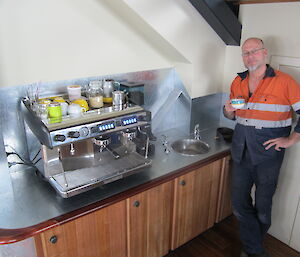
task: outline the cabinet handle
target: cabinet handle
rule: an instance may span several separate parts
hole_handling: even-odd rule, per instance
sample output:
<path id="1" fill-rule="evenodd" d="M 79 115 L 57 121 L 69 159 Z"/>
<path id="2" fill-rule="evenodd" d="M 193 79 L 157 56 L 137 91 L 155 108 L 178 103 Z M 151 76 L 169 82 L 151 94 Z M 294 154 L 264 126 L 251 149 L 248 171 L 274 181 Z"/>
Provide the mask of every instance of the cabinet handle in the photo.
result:
<path id="1" fill-rule="evenodd" d="M 180 185 L 185 186 L 186 185 L 186 181 L 185 180 L 181 180 L 183 181 L 180 181 Z"/>
<path id="2" fill-rule="evenodd" d="M 55 235 L 51 237 L 49 241 L 53 244 L 55 244 L 56 243 L 58 239 L 57 240 L 57 235 L 56 237 Z"/>
<path id="3" fill-rule="evenodd" d="M 140 203 L 137 199 L 137 201 L 135 201 L 133 205 L 135 206 L 133 207 L 139 207 L 140 205 Z"/>

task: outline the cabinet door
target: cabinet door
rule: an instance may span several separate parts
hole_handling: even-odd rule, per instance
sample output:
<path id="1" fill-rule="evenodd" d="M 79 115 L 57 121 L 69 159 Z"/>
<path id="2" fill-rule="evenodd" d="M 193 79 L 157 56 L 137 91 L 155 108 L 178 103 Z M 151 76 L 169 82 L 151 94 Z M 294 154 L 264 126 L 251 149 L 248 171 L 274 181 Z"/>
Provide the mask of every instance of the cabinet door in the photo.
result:
<path id="1" fill-rule="evenodd" d="M 218 192 L 221 168 L 221 160 L 219 160 L 175 179 L 174 196 L 174 210 L 173 215 L 172 238 L 172 242 L 171 249 L 173 250 L 200 234 L 202 232 L 213 226 L 216 216 L 218 196 Z"/>
<path id="2" fill-rule="evenodd" d="M 136 195 L 127 199 L 128 239 L 128 257 L 158 257 L 166 255 L 168 253 L 170 246 L 172 199 L 172 194 L 173 182 L 171 181 Z"/>
<path id="3" fill-rule="evenodd" d="M 126 208 L 125 201 L 120 202 L 110 206 L 61 225 L 48 230 L 35 237 L 37 252 L 38 257 L 121 257 L 126 257 Z"/>
<path id="4" fill-rule="evenodd" d="M 218 222 L 224 219 L 232 214 L 231 193 L 231 175 L 232 163 L 231 156 L 229 156 L 222 159 L 222 168 L 220 178 L 219 196 L 217 214 L 216 222 Z"/>

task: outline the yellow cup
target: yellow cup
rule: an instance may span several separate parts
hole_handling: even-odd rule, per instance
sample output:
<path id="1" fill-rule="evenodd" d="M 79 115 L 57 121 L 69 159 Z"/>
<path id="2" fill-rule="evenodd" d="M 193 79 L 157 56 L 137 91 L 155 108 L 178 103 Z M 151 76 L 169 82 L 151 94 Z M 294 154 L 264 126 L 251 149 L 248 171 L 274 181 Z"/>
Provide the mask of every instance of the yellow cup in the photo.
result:
<path id="1" fill-rule="evenodd" d="M 84 108 L 83 111 L 84 112 L 85 112 L 89 110 L 89 107 L 87 101 L 81 98 L 77 99 L 71 102 L 77 104 Z"/>
<path id="2" fill-rule="evenodd" d="M 39 99 L 39 104 L 45 104 L 49 105 L 51 102 L 51 100 L 50 99 L 42 98 L 44 99 Z"/>
<path id="3" fill-rule="evenodd" d="M 55 97 L 53 100 L 53 102 L 59 102 L 60 103 L 65 102 L 64 98 L 62 97 Z"/>

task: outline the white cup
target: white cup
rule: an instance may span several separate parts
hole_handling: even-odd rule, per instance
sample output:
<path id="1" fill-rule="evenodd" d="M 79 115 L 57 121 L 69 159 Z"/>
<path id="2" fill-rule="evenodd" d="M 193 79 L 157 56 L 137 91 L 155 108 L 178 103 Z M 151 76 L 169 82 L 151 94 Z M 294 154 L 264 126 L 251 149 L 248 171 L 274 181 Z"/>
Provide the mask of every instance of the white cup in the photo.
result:
<path id="1" fill-rule="evenodd" d="M 68 96 L 70 101 L 71 101 L 81 98 L 81 86 L 79 85 L 69 85 L 68 87 L 67 85 Z"/>
<path id="2" fill-rule="evenodd" d="M 236 109 L 242 109 L 244 107 L 245 103 L 245 99 L 237 98 L 239 99 L 231 99 L 231 105 Z"/>
<path id="3" fill-rule="evenodd" d="M 68 111 L 68 104 L 65 102 L 60 102 L 61 107 L 62 111 L 62 115 L 64 116 L 67 115 Z"/>
<path id="4" fill-rule="evenodd" d="M 80 105 L 73 103 L 69 105 L 68 108 L 68 114 L 72 117 L 80 117 L 82 114 L 84 109 L 85 108 L 80 106 Z"/>

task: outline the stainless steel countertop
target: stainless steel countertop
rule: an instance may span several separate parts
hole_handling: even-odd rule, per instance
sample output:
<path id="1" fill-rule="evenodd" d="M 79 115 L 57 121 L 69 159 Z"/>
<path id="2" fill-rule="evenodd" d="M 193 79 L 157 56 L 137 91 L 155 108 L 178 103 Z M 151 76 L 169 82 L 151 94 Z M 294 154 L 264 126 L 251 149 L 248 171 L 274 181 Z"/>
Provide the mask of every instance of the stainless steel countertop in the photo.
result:
<path id="1" fill-rule="evenodd" d="M 54 190 L 48 182 L 43 181 L 40 177 L 36 175 L 34 169 L 20 172 L 13 172 L 7 180 L 0 183 L 2 185 L 8 184 L 6 194 L 0 194 L 0 229 L 16 229 L 30 227 L 89 205 L 148 182 L 159 178 L 175 171 L 204 160 L 212 156 L 229 150 L 231 145 L 221 139 L 215 140 L 216 128 L 206 130 L 201 132 L 202 140 L 206 142 L 210 145 L 210 150 L 207 154 L 203 154 L 196 156 L 184 156 L 173 151 L 168 154 L 165 153 L 161 141 L 161 134 L 156 135 L 158 140 L 155 143 L 155 155 L 151 157 L 153 161 L 151 166 L 142 169 L 137 173 L 109 184 L 103 185 L 84 193 L 65 199 L 56 194 Z M 175 129 L 164 132 L 171 144 L 176 139 L 189 137 Z"/>

